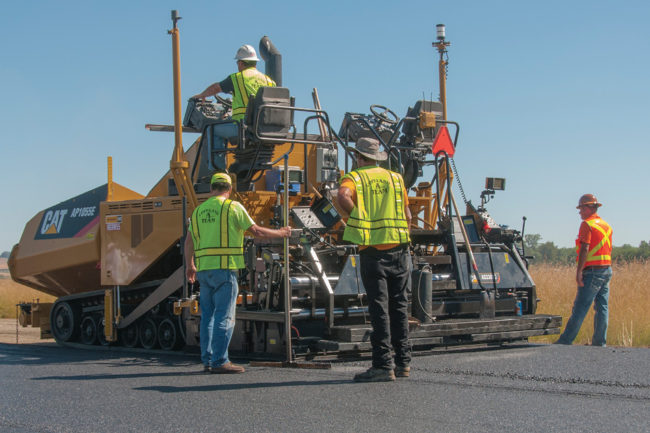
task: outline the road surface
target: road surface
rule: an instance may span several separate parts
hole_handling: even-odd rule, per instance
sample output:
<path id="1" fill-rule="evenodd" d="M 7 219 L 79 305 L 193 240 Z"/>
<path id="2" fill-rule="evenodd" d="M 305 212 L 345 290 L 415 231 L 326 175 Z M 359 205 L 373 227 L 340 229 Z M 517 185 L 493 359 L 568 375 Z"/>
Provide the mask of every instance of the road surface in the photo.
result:
<path id="1" fill-rule="evenodd" d="M 247 373 L 239 375 L 203 375 L 196 355 L 168 354 L 120 350 L 83 350 L 41 343 L 37 344 L 0 344 L 0 432 L 237 432 L 374 432 L 383 431 L 418 432 L 489 432 L 493 431 L 526 432 L 650 432 L 650 349 L 600 348 L 581 346 L 520 345 L 502 349 L 481 349 L 440 352 L 414 358 L 411 378 L 391 383 L 353 383 L 351 377 L 369 366 L 369 361 L 334 363 L 330 371 L 247 366 Z"/>

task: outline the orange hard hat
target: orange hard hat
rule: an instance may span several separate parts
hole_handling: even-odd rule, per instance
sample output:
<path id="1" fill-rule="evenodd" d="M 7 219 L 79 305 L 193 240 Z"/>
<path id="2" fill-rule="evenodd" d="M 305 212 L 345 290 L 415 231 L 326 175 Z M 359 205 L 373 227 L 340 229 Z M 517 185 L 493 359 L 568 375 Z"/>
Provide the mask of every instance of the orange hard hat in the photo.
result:
<path id="1" fill-rule="evenodd" d="M 596 197 L 592 194 L 585 194 L 580 197 L 578 206 L 575 208 L 579 209 L 582 206 L 587 205 L 599 207 L 603 205 L 602 204 L 598 202 Z"/>

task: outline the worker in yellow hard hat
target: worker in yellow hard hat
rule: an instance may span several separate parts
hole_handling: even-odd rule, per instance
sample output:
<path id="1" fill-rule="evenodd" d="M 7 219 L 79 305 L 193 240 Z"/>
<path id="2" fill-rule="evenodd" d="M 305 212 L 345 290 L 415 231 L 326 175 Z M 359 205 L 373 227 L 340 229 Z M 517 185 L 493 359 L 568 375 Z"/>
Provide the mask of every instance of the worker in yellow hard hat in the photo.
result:
<path id="1" fill-rule="evenodd" d="M 605 346 L 608 323 L 608 309 L 609 285 L 612 275 L 611 263 L 612 243 L 612 227 L 596 213 L 601 205 L 593 194 L 584 194 L 580 199 L 577 207 L 582 221 L 576 241 L 577 261 L 576 281 L 578 288 L 571 315 L 564 331 L 558 340 L 558 344 L 572 344 L 592 303 L 595 311 L 594 322 L 594 330 L 592 338 L 592 346 Z"/>
<path id="2" fill-rule="evenodd" d="M 249 231 L 256 237 L 277 238 L 290 236 L 291 232 L 289 226 L 276 230 L 257 226 L 241 203 L 229 199 L 232 190 L 231 179 L 226 173 L 215 173 L 211 179 L 212 196 L 200 205 L 193 211 L 188 229 L 190 236 L 186 237 L 184 248 L 187 280 L 194 282 L 197 278 L 200 285 L 200 303 L 201 311 L 200 334 L 201 358 L 206 373 L 243 373 L 245 368 L 230 362 L 228 355 L 228 348 L 235 325 L 235 308 L 238 292 L 237 271 L 245 267 L 243 246 L 244 232 Z"/>
<path id="3" fill-rule="evenodd" d="M 231 74 L 222 81 L 211 84 L 202 92 L 193 96 L 192 98 L 201 99 L 221 93 L 232 93 L 232 109 L 231 120 L 240 121 L 244 119 L 249 100 L 256 95 L 260 87 L 275 87 L 276 83 L 269 77 L 256 69 L 258 58 L 255 50 L 251 45 L 245 44 L 240 47 L 235 56 L 238 72 Z M 239 136 L 237 123 L 229 122 L 213 126 L 213 150 L 222 150 L 226 139 Z M 225 154 L 221 153 L 217 158 L 217 169 L 225 169 Z"/>

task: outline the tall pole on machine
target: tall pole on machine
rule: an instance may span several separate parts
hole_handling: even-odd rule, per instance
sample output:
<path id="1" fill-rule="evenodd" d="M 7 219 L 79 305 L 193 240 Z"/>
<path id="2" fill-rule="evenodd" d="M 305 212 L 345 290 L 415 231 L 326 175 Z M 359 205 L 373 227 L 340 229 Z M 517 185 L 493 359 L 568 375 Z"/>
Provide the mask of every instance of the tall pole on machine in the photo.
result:
<path id="1" fill-rule="evenodd" d="M 283 248 L 284 256 L 284 307 L 285 313 L 284 328 L 286 345 L 285 346 L 286 362 L 290 364 L 293 360 L 293 355 L 291 335 L 292 330 L 291 315 L 291 294 L 289 260 L 289 238 L 284 238 Z M 289 182 L 290 180 L 288 162 L 288 154 L 284 154 L 284 158 L 283 213 L 283 226 L 289 226 Z"/>
<path id="2" fill-rule="evenodd" d="M 173 72 L 174 106 L 174 121 L 175 143 L 174 151 L 170 163 L 170 169 L 173 177 L 180 197 L 187 197 L 189 205 L 192 211 L 198 204 L 191 180 L 189 174 L 189 164 L 184 158 L 184 153 L 182 143 L 181 99 L 180 78 L 180 51 L 179 30 L 176 23 L 181 19 L 176 10 L 171 10 L 171 18 L 173 22 L 173 29 L 168 31 L 172 36 Z"/>
<path id="3" fill-rule="evenodd" d="M 433 47 L 437 48 L 440 56 L 439 61 L 439 77 L 440 99 L 443 109 L 443 120 L 447 120 L 446 88 L 446 77 L 448 61 L 447 48 L 452 44 L 445 40 L 445 24 L 437 24 L 436 29 L 437 41 L 432 43 Z"/>
<path id="4" fill-rule="evenodd" d="M 439 62 L 438 67 L 440 96 L 439 99 L 442 106 L 442 120 L 447 121 L 446 84 L 446 80 L 448 61 L 447 48 L 452 44 L 445 40 L 445 24 L 436 24 L 436 41 L 431 45 L 439 51 Z M 438 176 L 436 192 L 436 204 L 431 211 L 431 215 L 429 223 L 433 226 L 435 226 L 439 217 L 440 209 L 448 208 L 449 198 L 447 195 L 443 195 L 447 180 L 447 173 L 450 168 L 445 158 L 439 165 L 438 170 Z M 453 177 L 453 172 L 449 174 Z"/>

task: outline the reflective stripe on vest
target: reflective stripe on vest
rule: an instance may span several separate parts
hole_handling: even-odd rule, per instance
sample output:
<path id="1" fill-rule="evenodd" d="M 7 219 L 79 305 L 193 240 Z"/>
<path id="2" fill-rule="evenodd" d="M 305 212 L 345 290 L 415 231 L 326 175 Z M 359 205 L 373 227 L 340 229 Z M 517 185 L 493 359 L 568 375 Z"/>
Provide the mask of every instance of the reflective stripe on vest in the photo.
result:
<path id="1" fill-rule="evenodd" d="M 408 227 L 404 206 L 403 187 L 402 177 L 398 174 L 379 167 L 370 167 L 354 170 L 344 176 L 355 183 L 357 202 L 348 219 L 343 238 L 345 240 L 361 245 L 401 244 L 410 242 Z"/>
<path id="2" fill-rule="evenodd" d="M 229 231 L 229 217 L 232 206 L 232 200 L 221 200 L 213 196 L 194 210 L 191 219 L 191 233 L 193 238 L 195 250 L 195 264 L 198 271 L 213 269 L 238 269 L 244 267 L 243 252 L 243 233 L 236 230 Z"/>
<path id="3" fill-rule="evenodd" d="M 240 120 L 244 118 L 249 100 L 249 96 L 255 96 L 259 88 L 264 86 L 271 87 L 275 87 L 276 83 L 271 78 L 259 71 L 253 66 L 242 71 L 230 75 L 233 84 L 232 115 L 232 120 Z"/>
<path id="4" fill-rule="evenodd" d="M 585 267 L 590 266 L 596 266 L 611 265 L 612 240 L 612 229 L 610 225 L 600 218 L 586 219 L 585 221 L 591 229 L 591 240 L 585 264 Z M 576 241 L 576 251 L 579 256 L 581 244 L 579 238 Z"/>

